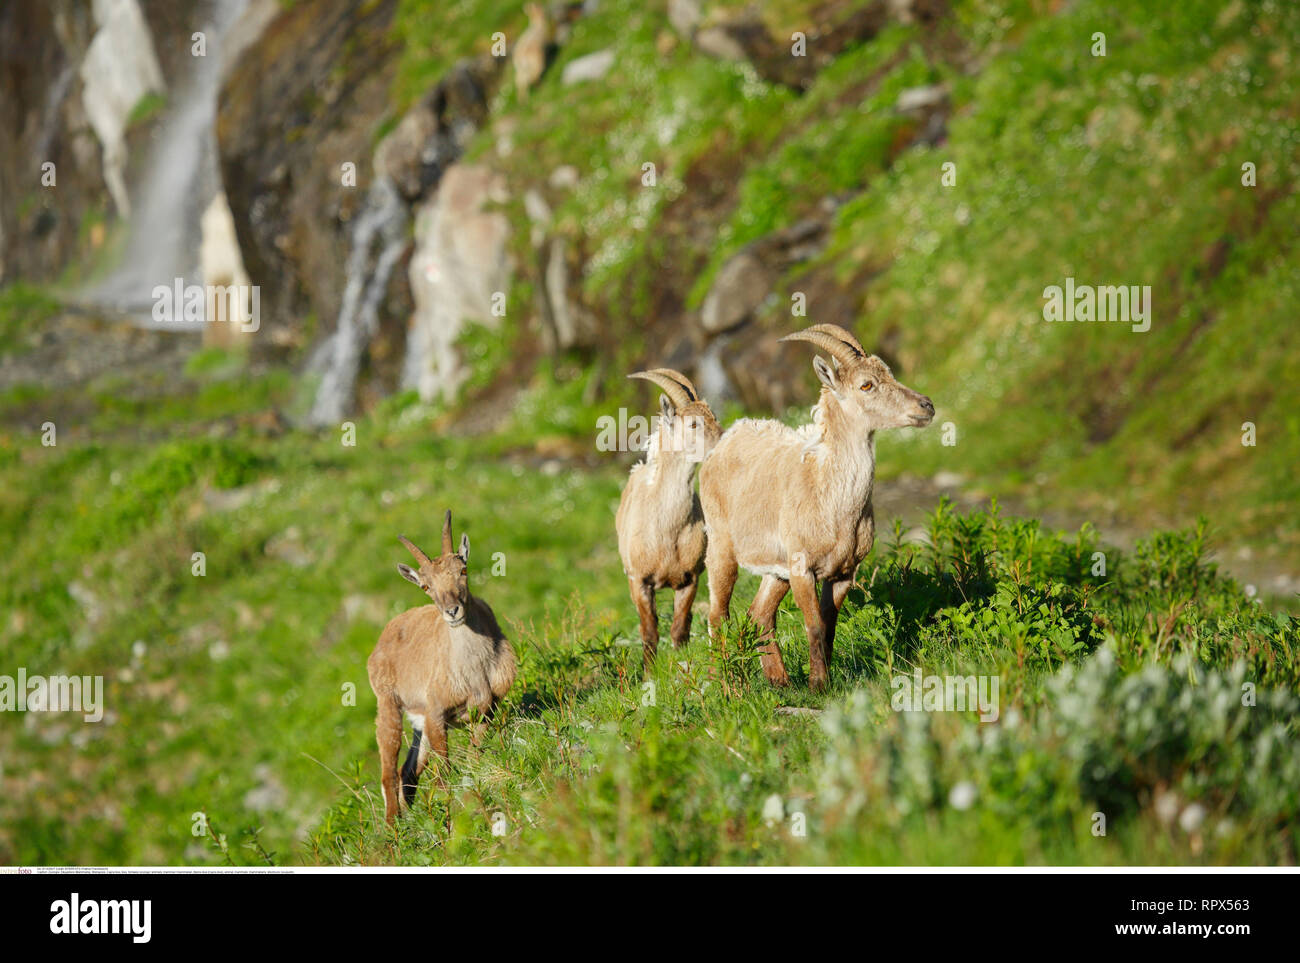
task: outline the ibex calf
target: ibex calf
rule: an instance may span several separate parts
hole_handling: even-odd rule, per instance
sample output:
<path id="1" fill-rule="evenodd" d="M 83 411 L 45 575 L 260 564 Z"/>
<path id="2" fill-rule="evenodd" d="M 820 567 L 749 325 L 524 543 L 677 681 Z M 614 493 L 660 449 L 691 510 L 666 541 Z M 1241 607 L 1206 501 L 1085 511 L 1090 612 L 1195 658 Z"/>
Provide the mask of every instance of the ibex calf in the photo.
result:
<path id="1" fill-rule="evenodd" d="M 616 518 L 619 552 L 640 621 L 644 665 L 648 669 L 655 658 L 659 635 L 655 598 L 657 589 L 672 588 L 675 594 L 671 639 L 677 647 L 689 641 L 692 608 L 705 555 L 704 521 L 694 483 L 695 466 L 702 461 L 721 436 L 721 429 L 709 405 L 700 399 L 693 384 L 683 374 L 666 368 L 634 373 L 628 377 L 650 380 L 662 388 L 660 425 L 650 440 L 645 461 L 633 467 L 623 492 Z"/>
<path id="2" fill-rule="evenodd" d="M 418 570 L 399 563 L 400 574 L 428 594 L 434 603 L 406 611 L 388 622 L 367 662 L 370 685 L 378 700 L 376 724 L 386 821 L 392 825 L 402 802 L 409 806 L 427 762 L 430 745 L 445 762 L 448 757 L 447 727 L 468 723 L 472 710 L 480 716 L 470 736 L 476 746 L 496 705 L 513 684 L 516 672 L 516 657 L 487 603 L 469 593 L 467 570 L 469 538 L 463 533 L 458 553 L 453 551 L 451 512 L 446 511 L 442 536 L 442 556 L 432 560 L 406 537 L 398 537 L 419 563 Z M 397 764 L 401 742 L 404 712 L 411 718 L 414 732 L 412 746 L 401 769 L 402 793 L 397 792 Z"/>
<path id="3" fill-rule="evenodd" d="M 873 545 L 874 432 L 881 429 L 929 425 L 935 410 L 930 399 L 896 381 L 882 360 L 868 354 L 848 330 L 823 323 L 780 339 L 809 341 L 827 350 L 834 362 L 815 357 L 814 368 L 823 385 L 812 423 L 795 430 L 773 420 L 743 420 L 730 427 L 700 469 L 700 494 L 708 535 L 707 565 L 709 576 L 711 637 L 727 617 L 739 565 L 763 577 L 749 612 L 768 642 L 760 655 L 766 678 L 775 685 L 788 685 L 788 676 L 774 634 L 777 608 L 791 588 L 802 615 L 810 647 L 810 687 L 817 691 L 825 686 L 838 614 L 858 566 Z M 822 582 L 819 602 L 816 582 Z"/>

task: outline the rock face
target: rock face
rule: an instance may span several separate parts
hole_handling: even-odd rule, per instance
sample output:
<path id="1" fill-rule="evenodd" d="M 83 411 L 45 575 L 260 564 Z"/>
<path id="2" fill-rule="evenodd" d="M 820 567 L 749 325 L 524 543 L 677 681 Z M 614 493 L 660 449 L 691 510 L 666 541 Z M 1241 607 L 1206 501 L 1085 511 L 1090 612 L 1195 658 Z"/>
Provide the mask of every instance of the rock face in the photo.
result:
<path id="1" fill-rule="evenodd" d="M 701 307 L 700 324 L 707 333 L 715 334 L 729 330 L 747 322 L 773 290 L 777 280 L 790 268 L 810 259 L 821 250 L 828 230 L 828 221 L 823 218 L 809 218 L 751 243 L 727 260 L 720 270 Z"/>
<path id="2" fill-rule="evenodd" d="M 131 207 L 133 182 L 152 121 L 134 115 L 145 95 L 169 90 L 192 66 L 188 38 L 206 3 L 202 0 L 43 0 L 0 3 L 0 176 L 0 283 L 19 277 L 38 281 L 55 277 L 71 262 L 84 261 L 105 236 L 99 220 L 110 220 Z M 53 164 L 55 184 L 42 184 L 45 163 Z"/>
<path id="3" fill-rule="evenodd" d="M 750 62 L 764 79 L 800 90 L 808 87 L 817 73 L 846 48 L 869 40 L 891 21 L 931 23 L 939 19 L 947 9 L 947 0 L 880 0 L 845 10 L 830 3 L 803 29 L 802 52 L 795 54 L 795 36 L 773 36 L 763 21 L 760 8 L 752 5 L 739 10 L 725 7 L 715 8 L 702 17 L 696 0 L 671 0 L 669 7 L 669 19 L 680 34 L 691 37 L 697 49 L 709 56 L 723 60 Z"/>
<path id="4" fill-rule="evenodd" d="M 454 345 L 467 322 L 474 321 L 496 328 L 499 318 L 493 311 L 495 297 L 503 305 L 509 277 L 506 247 L 509 225 L 504 213 L 490 208 L 508 199 L 504 177 L 478 165 L 454 165 L 445 172 L 435 194 L 417 208 L 415 219 L 415 250 L 410 263 L 409 280 L 416 307 L 410 324 L 402 386 L 416 388 L 424 401 L 453 397 L 465 379 L 465 369 Z"/>
<path id="5" fill-rule="evenodd" d="M 269 334 L 313 314 L 327 331 L 335 322 L 343 296 L 352 219 L 359 215 L 374 179 L 371 160 L 375 129 L 388 110 L 388 93 L 394 73 L 396 50 L 389 29 L 398 0 L 320 0 L 284 9 L 232 65 L 222 90 L 216 123 L 220 165 L 247 273 L 262 289 L 263 332 Z M 410 308 L 404 282 L 391 283 L 382 313 L 390 338 L 401 341 L 400 320 Z"/>
<path id="6" fill-rule="evenodd" d="M 500 64 L 496 58 L 485 57 L 457 62 L 431 91 L 408 111 L 394 130 L 381 141 L 375 150 L 374 163 L 376 175 L 390 178 L 408 203 L 418 201 L 428 193 L 460 155 L 471 137 L 487 118 L 489 107 L 488 100 L 497 80 Z"/>
<path id="7" fill-rule="evenodd" d="M 398 0 L 321 0 L 283 10 L 244 52 L 224 87 L 218 121 L 221 165 L 248 275 L 263 288 L 263 343 L 293 345 L 306 315 L 315 314 L 320 331 L 307 368 L 321 379 L 307 421 L 325 426 L 402 384 L 415 385 L 427 399 L 455 390 L 461 376 L 451 346 L 466 317 L 492 318 L 484 291 L 503 290 L 504 218 L 480 214 L 483 193 L 494 189 L 472 176 L 452 178 L 453 195 L 444 198 L 439 185 L 485 117 L 503 62 L 490 56 L 460 61 L 375 146 L 377 127 L 390 113 L 389 95 L 399 50 L 390 28 Z M 410 224 L 415 220 L 418 265 L 411 263 Z M 473 227 L 452 231 L 462 213 Z"/>
<path id="8" fill-rule="evenodd" d="M 162 73 L 154 50 L 152 36 L 136 0 L 95 0 L 93 6 L 97 27 L 79 71 L 84 87 L 83 100 L 89 122 L 102 146 L 104 180 L 120 214 L 129 217 L 130 205 L 125 180 L 127 123 L 134 108 L 148 95 L 162 95 L 165 89 Z M 123 57 L 122 51 L 131 51 L 133 56 Z"/>
<path id="9" fill-rule="evenodd" d="M 93 17 L 85 6 L 68 3 L 7 3 L 0 7 L 0 97 L 0 282 L 19 276 L 38 279 L 51 276 L 76 248 L 77 219 L 68 209 L 89 207 L 104 189 L 98 143 L 87 125 L 76 79 L 77 68 L 94 31 Z M 52 189 L 41 184 L 42 164 L 54 163 L 58 186 Z"/>
<path id="10" fill-rule="evenodd" d="M 770 293 L 774 278 L 763 265 L 760 259 L 750 250 L 742 250 L 727 261 L 722 267 L 701 308 L 701 324 L 708 333 L 719 333 L 743 323 Z"/>

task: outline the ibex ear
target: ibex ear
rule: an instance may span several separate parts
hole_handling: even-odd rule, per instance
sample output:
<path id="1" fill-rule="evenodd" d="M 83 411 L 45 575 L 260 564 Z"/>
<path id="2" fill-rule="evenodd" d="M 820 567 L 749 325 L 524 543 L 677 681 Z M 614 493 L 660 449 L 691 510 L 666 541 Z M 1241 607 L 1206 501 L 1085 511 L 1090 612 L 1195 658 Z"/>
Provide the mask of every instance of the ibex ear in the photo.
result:
<path id="1" fill-rule="evenodd" d="M 469 550 L 470 543 L 468 534 L 463 532 L 460 542 L 459 555 L 463 562 L 468 562 Z"/>
<path id="2" fill-rule="evenodd" d="M 418 573 L 406 564 L 402 563 L 398 563 L 397 568 L 402 577 L 418 587 L 422 587 Z"/>
<path id="3" fill-rule="evenodd" d="M 813 362 L 814 369 L 820 381 L 838 397 L 839 393 L 839 384 L 838 377 L 832 365 L 821 356 L 816 355 Z"/>
<path id="4" fill-rule="evenodd" d="M 670 398 L 666 395 L 661 395 L 660 401 L 662 418 L 666 424 L 670 424 L 676 415 L 676 407 Z"/>

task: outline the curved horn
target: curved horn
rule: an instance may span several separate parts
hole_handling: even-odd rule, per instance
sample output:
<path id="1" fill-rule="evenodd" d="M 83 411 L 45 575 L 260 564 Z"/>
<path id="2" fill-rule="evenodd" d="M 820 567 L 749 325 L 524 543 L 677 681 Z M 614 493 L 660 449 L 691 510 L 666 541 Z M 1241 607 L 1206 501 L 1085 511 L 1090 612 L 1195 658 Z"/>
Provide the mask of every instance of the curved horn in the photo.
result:
<path id="1" fill-rule="evenodd" d="M 676 406 L 681 407 L 700 399 L 694 386 L 687 377 L 672 369 L 660 368 L 632 373 L 627 377 L 651 381 L 657 385 L 666 393 Z"/>
<path id="2" fill-rule="evenodd" d="M 417 560 L 421 566 L 428 564 L 431 562 L 427 555 L 412 542 L 404 536 L 399 535 L 399 540 Z"/>
<path id="3" fill-rule="evenodd" d="M 442 533 L 442 551 L 443 555 L 447 555 L 454 554 L 452 535 L 451 510 L 445 511 L 444 523 Z"/>
<path id="4" fill-rule="evenodd" d="M 818 324 L 780 338 L 780 342 L 796 341 L 801 340 L 811 342 L 823 348 L 843 365 L 866 356 L 866 352 L 854 336 L 842 327 L 832 324 Z"/>

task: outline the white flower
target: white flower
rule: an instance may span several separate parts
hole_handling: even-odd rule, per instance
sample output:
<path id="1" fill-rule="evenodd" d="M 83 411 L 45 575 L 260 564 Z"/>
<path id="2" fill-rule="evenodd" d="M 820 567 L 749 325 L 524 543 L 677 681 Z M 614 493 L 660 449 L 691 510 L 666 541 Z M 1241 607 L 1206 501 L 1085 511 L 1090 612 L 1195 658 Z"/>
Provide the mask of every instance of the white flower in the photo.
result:
<path id="1" fill-rule="evenodd" d="M 954 785 L 949 794 L 949 803 L 953 808 L 963 811 L 970 809 L 977 797 L 977 788 L 972 782 L 964 780 Z"/>
<path id="2" fill-rule="evenodd" d="M 770 827 L 781 821 L 784 815 L 784 811 L 783 802 L 780 796 L 776 794 L 772 794 L 765 800 L 762 811 L 762 817 L 765 823 Z"/>
<path id="3" fill-rule="evenodd" d="M 1190 834 L 1196 832 L 1204 822 L 1207 812 L 1204 806 L 1194 802 L 1183 809 L 1179 819 L 1179 825 L 1184 831 Z"/>

